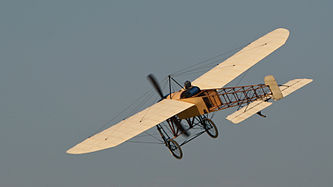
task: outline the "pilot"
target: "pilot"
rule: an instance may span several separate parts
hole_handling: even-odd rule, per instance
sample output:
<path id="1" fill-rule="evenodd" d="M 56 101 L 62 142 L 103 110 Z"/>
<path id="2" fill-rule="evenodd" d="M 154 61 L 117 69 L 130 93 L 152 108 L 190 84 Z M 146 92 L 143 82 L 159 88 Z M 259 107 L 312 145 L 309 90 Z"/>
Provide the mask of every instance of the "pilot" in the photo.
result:
<path id="1" fill-rule="evenodd" d="M 187 80 L 187 82 L 186 80 L 184 84 L 185 90 L 191 89 L 189 88 L 193 87 L 191 86 L 191 82 Z"/>
<path id="2" fill-rule="evenodd" d="M 196 86 L 192 86 L 190 81 L 186 81 L 184 84 L 185 91 L 182 92 L 181 97 L 182 98 L 187 98 L 191 97 L 196 94 L 200 92 L 200 88 Z"/>

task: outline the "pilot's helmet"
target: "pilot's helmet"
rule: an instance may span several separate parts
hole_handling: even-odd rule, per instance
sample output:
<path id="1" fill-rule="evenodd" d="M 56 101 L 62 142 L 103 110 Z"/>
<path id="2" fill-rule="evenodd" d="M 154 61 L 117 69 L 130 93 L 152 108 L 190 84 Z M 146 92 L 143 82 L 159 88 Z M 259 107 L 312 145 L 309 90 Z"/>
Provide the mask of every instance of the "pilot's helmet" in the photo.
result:
<path id="1" fill-rule="evenodd" d="M 185 89 L 189 89 L 191 86 L 191 82 L 190 81 L 186 81 L 184 84 Z"/>

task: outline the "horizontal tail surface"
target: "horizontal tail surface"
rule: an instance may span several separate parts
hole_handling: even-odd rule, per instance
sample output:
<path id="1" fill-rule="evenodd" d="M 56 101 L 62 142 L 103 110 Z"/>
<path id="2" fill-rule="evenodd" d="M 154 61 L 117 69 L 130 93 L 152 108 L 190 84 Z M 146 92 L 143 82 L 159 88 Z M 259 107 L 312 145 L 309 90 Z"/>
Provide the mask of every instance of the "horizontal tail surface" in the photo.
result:
<path id="1" fill-rule="evenodd" d="M 269 102 L 266 102 L 262 100 L 257 100 L 253 102 L 230 115 L 225 119 L 227 119 L 232 122 L 232 123 L 237 124 L 241 122 L 267 107 L 271 105 L 273 103 Z"/>
<path id="2" fill-rule="evenodd" d="M 248 118 L 264 109 L 272 104 L 271 102 L 267 102 L 268 99 L 274 99 L 274 94 L 269 98 L 265 99 L 266 101 L 259 99 L 253 102 L 248 105 L 243 107 L 239 110 L 226 117 L 228 120 L 235 124 L 237 124 L 243 121 Z M 279 86 L 279 88 L 282 94 L 282 97 L 285 97 L 297 90 L 313 81 L 312 79 L 294 79 L 284 84 Z"/>

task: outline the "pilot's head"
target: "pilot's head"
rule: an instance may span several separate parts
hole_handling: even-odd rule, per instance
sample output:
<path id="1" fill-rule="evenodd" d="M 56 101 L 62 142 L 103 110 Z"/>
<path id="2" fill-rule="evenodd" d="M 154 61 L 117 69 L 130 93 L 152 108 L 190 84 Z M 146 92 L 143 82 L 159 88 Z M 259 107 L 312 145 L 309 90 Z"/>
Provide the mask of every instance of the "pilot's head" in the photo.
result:
<path id="1" fill-rule="evenodd" d="M 189 89 L 191 86 L 191 82 L 190 81 L 186 81 L 184 84 L 185 89 Z"/>

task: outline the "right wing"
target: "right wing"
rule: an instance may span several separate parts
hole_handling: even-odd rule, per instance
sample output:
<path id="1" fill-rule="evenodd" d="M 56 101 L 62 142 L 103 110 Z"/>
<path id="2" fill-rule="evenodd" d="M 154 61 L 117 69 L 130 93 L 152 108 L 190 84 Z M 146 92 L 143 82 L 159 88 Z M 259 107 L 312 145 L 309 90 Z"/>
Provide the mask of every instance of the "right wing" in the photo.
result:
<path id="1" fill-rule="evenodd" d="M 165 99 L 161 101 L 132 116 L 91 137 L 87 138 L 87 139 L 68 150 L 67 149 L 67 153 L 72 154 L 81 154 L 93 152 L 113 147 L 118 145 L 153 127 L 175 115 L 195 105 L 190 103 L 175 100 Z"/>
<path id="2" fill-rule="evenodd" d="M 221 88 L 230 82 L 244 72 L 253 66 L 261 60 L 273 52 L 284 44 L 288 38 L 289 34 L 288 30 L 283 28 L 279 28 L 263 36 L 250 44 L 226 60 L 215 67 L 192 82 L 192 85 L 198 86 L 201 89 L 208 89 Z"/>

